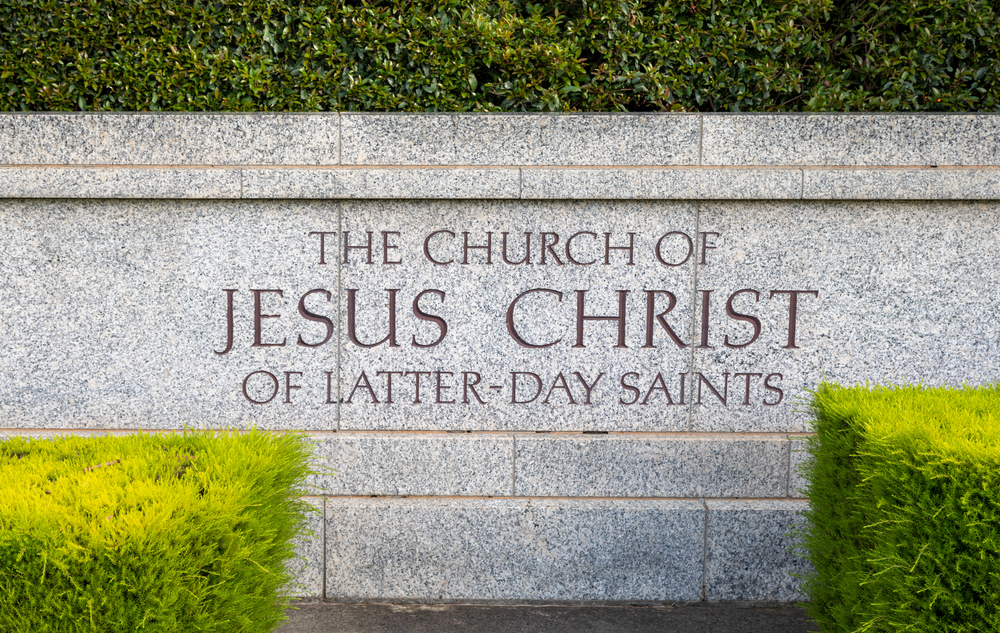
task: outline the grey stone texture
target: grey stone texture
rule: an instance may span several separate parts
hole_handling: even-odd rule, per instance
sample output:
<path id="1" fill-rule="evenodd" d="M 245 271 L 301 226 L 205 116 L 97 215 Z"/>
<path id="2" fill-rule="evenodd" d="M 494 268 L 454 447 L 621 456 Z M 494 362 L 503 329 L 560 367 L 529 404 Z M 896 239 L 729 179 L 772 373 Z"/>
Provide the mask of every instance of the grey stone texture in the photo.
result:
<path id="1" fill-rule="evenodd" d="M 244 169 L 242 197 L 249 199 L 298 199 L 302 198 L 381 199 L 446 199 L 450 198 L 515 199 L 520 196 L 519 170 L 510 168 L 494 169 L 446 168 L 382 168 L 296 169 L 292 168 Z"/>
<path id="2" fill-rule="evenodd" d="M 542 115 L 532 114 L 477 115 L 462 114 L 342 114 L 342 165 L 696 165 L 698 157 L 699 117 L 690 115 L 631 114 L 627 115 L 581 114 Z"/>
<path id="3" fill-rule="evenodd" d="M 340 426 L 341 430 L 686 431 L 688 416 L 684 390 L 691 352 L 677 346 L 654 320 L 653 346 L 645 347 L 646 289 L 665 291 L 653 297 L 656 314 L 668 310 L 670 291 L 677 306 L 663 318 L 683 343 L 688 339 L 693 257 L 687 257 L 686 237 L 672 234 L 662 242 L 661 257 L 676 266 L 659 264 L 653 252 L 660 237 L 676 231 L 694 234 L 695 205 L 615 202 L 536 203 L 528 202 L 364 202 L 343 202 L 341 227 L 351 248 L 373 242 L 370 265 L 367 249 L 352 250 L 341 277 L 345 295 L 355 294 L 355 337 L 352 341 L 347 300 L 341 303 L 341 317 L 348 331 L 342 338 Z M 617 316 L 624 296 L 625 321 L 583 321 L 581 340 L 577 312 L 582 298 L 585 316 Z M 446 319 L 448 331 L 440 345 L 441 325 L 417 317 L 412 305 L 419 298 L 420 311 Z M 397 312 L 395 348 L 385 339 L 389 332 L 389 301 L 394 295 Z M 504 262 L 503 233 L 509 234 L 507 261 L 519 262 L 525 258 L 526 233 L 531 234 L 530 265 Z M 634 396 L 620 384 L 622 377 L 637 384 Z M 627 251 L 606 249 L 607 245 L 624 248 L 633 243 L 632 266 Z M 492 254 L 464 246 L 486 246 L 492 238 Z M 402 263 L 386 265 L 385 240 L 390 240 L 389 259 Z M 546 347 L 526 347 L 515 340 L 511 328 L 526 344 Z M 390 376 L 388 371 L 412 373 Z"/>
<path id="4" fill-rule="evenodd" d="M 1000 375 L 1000 254 L 1000 115 L 473 115 L 467 114 L 165 115 L 0 114 L 0 346 L 0 436 L 250 427 L 314 434 L 317 538 L 300 541 L 299 595 L 340 600 L 794 601 L 807 563 L 791 554 L 803 493 L 801 437 L 810 430 L 804 401 L 821 378 L 847 383 L 983 384 Z"/>
<path id="5" fill-rule="evenodd" d="M 434 496 L 496 496 L 512 494 L 514 469 L 513 438 L 509 435 L 481 434 L 437 434 L 335 433 L 318 440 L 313 468 L 326 472 L 313 478 L 314 493 L 327 495 Z"/>
<path id="6" fill-rule="evenodd" d="M 799 539 L 794 532 L 802 526 L 801 512 L 806 508 L 806 501 L 741 500 L 737 501 L 708 501 L 705 574 L 706 599 L 710 601 L 766 601 L 789 602 L 806 599 L 802 593 L 800 576 L 809 573 L 811 568 L 798 549 Z"/>
<path id="7" fill-rule="evenodd" d="M 800 198 L 802 188 L 802 172 L 798 169 L 744 169 L 665 168 L 661 169 L 627 168 L 582 168 L 564 169 L 542 168 L 523 168 L 522 173 L 521 197 L 525 199 L 778 199 Z"/>
<path id="8" fill-rule="evenodd" d="M 1000 301 L 990 290 L 999 282 L 996 244 L 1000 236 L 999 208 L 991 203 L 895 202 L 703 203 L 699 215 L 699 230 L 719 234 L 711 237 L 705 265 L 698 265 L 696 329 L 707 332 L 707 346 L 696 346 L 692 384 L 692 431 L 808 431 L 808 420 L 804 400 L 822 377 L 847 384 L 869 383 L 985 384 L 1000 374 L 1000 325 L 996 318 Z M 750 343 L 756 329 L 751 321 L 727 316 L 726 306 L 731 296 L 733 312 L 760 320 L 760 338 L 745 347 L 726 347 Z M 791 290 L 798 290 L 794 342 L 789 336 Z M 703 291 L 710 290 L 708 320 L 702 320 Z"/>
<path id="9" fill-rule="evenodd" d="M 943 199 L 962 200 L 1000 200 L 1000 169 L 992 168 L 924 168 L 920 169 L 805 169 L 804 176 L 802 197 L 806 199 L 847 200 L 939 200 Z"/>
<path id="10" fill-rule="evenodd" d="M 322 598 L 324 594 L 324 578 L 325 518 L 325 499 L 321 497 L 308 497 L 304 499 L 312 510 L 306 514 L 307 527 L 308 533 L 301 535 L 295 543 L 295 557 L 286 564 L 293 575 L 292 585 L 287 588 L 288 594 L 300 598 Z"/>
<path id="11" fill-rule="evenodd" d="M 871 114 L 814 115 L 796 114 L 725 114 L 703 116 L 702 164 L 710 166 L 738 165 L 833 166 L 995 166 L 1000 165 L 1000 117 L 991 114 L 893 115 Z"/>
<path id="12" fill-rule="evenodd" d="M 0 164 L 13 165 L 328 165 L 339 163 L 339 114 L 157 114 L 125 113 L 77 114 L 61 113 L 42 114 L 0 113 L 0 146 L 6 149 L 0 156 Z"/>
<path id="13" fill-rule="evenodd" d="M 0 408 L 6 428 L 144 429 L 212 428 L 254 425 L 263 429 L 336 430 L 336 401 L 328 403 L 326 371 L 335 377 L 337 368 L 336 331 L 327 346 L 309 348 L 296 345 L 299 333 L 311 342 L 323 337 L 324 324 L 303 320 L 295 310 L 301 295 L 311 289 L 329 288 L 336 302 L 337 278 L 335 266 L 316 266 L 316 238 L 306 234 L 337 225 L 336 207 L 323 202 L 65 201 L 4 201 L 0 210 L 0 247 L 5 255 L 0 267 L 1 367 L 11 378 L 0 383 Z M 279 382 L 270 406 L 250 404 L 240 386 L 248 374 L 269 370 Z M 254 295 L 250 289 L 282 289 L 284 294 L 261 293 L 261 313 L 282 315 L 276 319 L 261 319 L 261 343 L 288 342 L 285 347 L 254 347 Z M 273 391 L 268 376 L 257 373 L 246 382 L 249 396 L 263 402 Z M 227 339 L 227 288 L 234 289 L 234 349 L 223 355 Z M 323 311 L 322 293 L 311 295 L 308 306 Z M 303 371 L 289 376 L 292 388 L 286 391 L 286 372 Z"/>
<path id="14" fill-rule="evenodd" d="M 436 600 L 696 600 L 701 597 L 704 509 L 696 501 L 610 501 L 534 500 L 374 499 L 328 499 L 327 504 L 327 596 L 345 600 L 385 599 Z"/>
<path id="15" fill-rule="evenodd" d="M 0 198 L 89 198 L 118 199 L 141 198 L 220 199 L 241 197 L 241 173 L 234 169 L 168 168 L 80 168 L 36 167 L 30 168 L 0 167 Z"/>
<path id="16" fill-rule="evenodd" d="M 780 436 L 684 435 L 554 435 L 516 435 L 516 494 L 524 496 L 609 497 L 782 497 L 785 493 L 787 473 L 787 442 Z"/>

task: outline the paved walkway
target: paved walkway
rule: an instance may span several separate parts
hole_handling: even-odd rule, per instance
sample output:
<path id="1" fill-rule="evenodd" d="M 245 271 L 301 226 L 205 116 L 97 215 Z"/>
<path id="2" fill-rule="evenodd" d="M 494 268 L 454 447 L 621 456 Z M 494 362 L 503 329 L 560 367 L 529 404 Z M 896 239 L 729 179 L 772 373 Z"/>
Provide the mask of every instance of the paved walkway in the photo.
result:
<path id="1" fill-rule="evenodd" d="M 284 633 L 589 633 L 800 633 L 819 630 L 817 626 L 807 620 L 804 610 L 795 608 L 756 608 L 721 605 L 633 606 L 416 605 L 314 603 L 301 603 L 289 612 L 290 621 L 278 631 Z"/>

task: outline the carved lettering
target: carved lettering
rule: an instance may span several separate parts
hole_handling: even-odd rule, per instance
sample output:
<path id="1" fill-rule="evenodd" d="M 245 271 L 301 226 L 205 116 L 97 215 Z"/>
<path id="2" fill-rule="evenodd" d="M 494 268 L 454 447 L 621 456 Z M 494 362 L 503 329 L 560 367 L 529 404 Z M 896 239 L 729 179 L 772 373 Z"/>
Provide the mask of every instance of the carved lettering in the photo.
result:
<path id="1" fill-rule="evenodd" d="M 653 340 L 654 336 L 654 319 L 667 333 L 670 338 L 679 348 L 683 349 L 687 347 L 663 317 L 676 307 L 677 300 L 674 294 L 668 291 L 662 290 L 645 290 L 646 298 L 646 342 L 643 348 L 656 348 Z M 657 295 L 665 295 L 668 300 L 668 305 L 665 310 L 655 315 L 655 299 Z"/>
<path id="2" fill-rule="evenodd" d="M 307 320 L 316 322 L 323 323 L 326 329 L 326 333 L 323 339 L 317 343 L 306 343 L 300 333 L 298 337 L 297 345 L 307 347 L 318 347 L 323 345 L 329 341 L 333 334 L 334 330 L 334 326 L 330 318 L 314 313 L 308 310 L 305 304 L 307 297 L 315 293 L 321 293 L 325 294 L 327 301 L 331 300 L 331 293 L 324 289 L 314 289 L 303 294 L 298 303 L 298 310 L 301 316 Z"/>
<path id="3" fill-rule="evenodd" d="M 629 246 L 610 246 L 611 233 L 604 233 L 605 239 L 605 246 L 604 265 L 610 265 L 610 253 L 612 250 L 627 251 L 628 255 L 628 259 L 627 266 L 634 266 L 634 243 L 635 233 L 628 233 L 629 239 Z"/>
<path id="4" fill-rule="evenodd" d="M 527 348 L 537 349 L 550 347 L 560 342 L 561 338 L 549 343 L 541 344 L 531 344 L 524 340 L 515 327 L 514 318 L 514 311 L 517 304 L 523 297 L 532 293 L 548 293 L 557 296 L 559 302 L 561 302 L 563 297 L 563 293 L 550 289 L 539 288 L 526 291 L 517 296 L 511 303 L 508 308 L 506 314 L 506 324 L 509 335 L 520 345 Z"/>
<path id="5" fill-rule="evenodd" d="M 589 316 L 585 314 L 585 296 L 586 290 L 577 290 L 577 309 L 576 330 L 577 336 L 574 348 L 584 348 L 584 321 L 616 321 L 618 325 L 618 341 L 614 348 L 627 348 L 626 339 L 626 301 L 629 290 L 618 290 L 619 300 L 618 314 L 613 316 Z"/>
<path id="6" fill-rule="evenodd" d="M 284 337 L 280 343 L 266 343 L 262 342 L 262 323 L 263 319 L 278 319 L 281 315 L 262 314 L 262 295 L 269 293 L 276 294 L 283 299 L 283 291 L 279 289 L 252 289 L 251 291 L 254 295 L 254 342 L 251 346 L 258 347 L 281 347 L 285 346 L 286 339 Z"/>
<path id="7" fill-rule="evenodd" d="M 469 264 L 468 258 L 470 250 L 485 250 L 486 254 L 486 265 L 492 265 L 492 232 L 487 232 L 487 241 L 486 245 L 469 245 L 469 232 L 463 232 L 463 260 L 461 263 L 465 265 Z"/>
<path id="8" fill-rule="evenodd" d="M 671 267 L 676 267 L 685 264 L 691 257 L 694 249 L 693 242 L 690 236 L 685 233 L 677 231 L 672 231 L 660 237 L 656 244 L 655 253 L 656 259 L 662 264 Z M 677 262 L 669 262 L 664 259 L 662 252 L 662 245 L 665 239 L 674 235 L 683 237 L 686 240 L 687 250 L 685 257 L 681 260 Z"/>
<path id="9" fill-rule="evenodd" d="M 588 262 L 580 262 L 574 258 L 571 252 L 571 247 L 573 240 L 582 235 L 588 235 L 595 239 L 597 238 L 597 234 L 589 231 L 583 231 L 574 234 L 569 238 L 567 239 L 565 247 L 565 253 L 568 260 L 575 265 L 586 266 L 594 264 L 597 260 L 592 260 Z"/>
<path id="10" fill-rule="evenodd" d="M 448 328 L 447 324 L 443 318 L 424 312 L 419 306 L 419 302 L 422 297 L 427 294 L 434 294 L 438 296 L 443 304 L 445 297 L 445 292 L 434 289 L 430 289 L 420 292 L 415 298 L 412 305 L 413 313 L 418 319 L 434 323 L 439 327 L 439 336 L 435 341 L 425 344 L 419 343 L 414 335 L 412 339 L 412 345 L 421 348 L 427 348 L 435 346 L 442 342 L 447 334 Z"/>
<path id="11" fill-rule="evenodd" d="M 426 259 L 436 265 L 448 265 L 454 261 L 452 258 L 447 261 L 440 261 L 431 256 L 430 249 L 430 243 L 431 239 L 438 235 L 446 234 L 453 238 L 456 236 L 453 232 L 446 230 L 441 230 L 430 233 L 425 239 L 423 246 L 423 251 Z"/>
<path id="12" fill-rule="evenodd" d="M 344 249 L 343 260 L 344 265 L 349 263 L 349 252 L 352 250 L 362 250 L 366 252 L 367 256 L 366 264 L 373 264 L 373 244 L 372 240 L 373 236 L 373 231 L 366 231 L 367 239 L 367 243 L 363 245 L 351 246 L 349 240 L 349 231 L 342 232 Z"/>
<path id="13" fill-rule="evenodd" d="M 327 235 L 337 235 L 337 232 L 333 231 L 314 231 L 307 234 L 309 236 L 318 235 L 320 239 L 319 246 L 320 255 L 318 265 L 326 265 L 326 261 L 325 257 L 326 253 L 326 248 L 325 239 Z"/>
<path id="14" fill-rule="evenodd" d="M 717 249 L 717 246 L 708 244 L 708 236 L 711 235 L 716 237 L 720 237 L 720 233 L 714 232 L 699 232 L 701 239 L 701 254 L 700 265 L 706 265 L 707 263 L 706 259 L 707 251 Z"/>
<path id="15" fill-rule="evenodd" d="M 356 297 L 357 289 L 348 289 L 347 313 L 348 327 L 348 335 L 351 342 L 360 347 L 367 348 L 372 348 L 382 344 L 388 342 L 389 347 L 399 347 L 396 341 L 396 296 L 400 289 L 387 289 L 389 296 L 388 312 L 389 322 L 389 330 L 385 337 L 374 343 L 364 343 L 359 340 L 356 333 Z"/>
<path id="16" fill-rule="evenodd" d="M 753 327 L 753 334 L 747 342 L 740 344 L 731 343 L 728 334 L 724 337 L 724 346 L 731 348 L 744 348 L 756 341 L 760 335 L 761 331 L 761 323 L 759 319 L 753 316 L 742 314 L 735 311 L 732 304 L 734 299 L 739 295 L 745 293 L 753 293 L 755 301 L 759 302 L 759 292 L 751 289 L 742 289 L 731 294 L 726 304 L 726 312 L 729 317 L 734 320 L 750 323 Z"/>
<path id="17" fill-rule="evenodd" d="M 818 291 L 814 290 L 771 290 L 769 299 L 774 298 L 775 295 L 788 294 L 789 298 L 788 340 L 783 349 L 798 349 L 796 343 L 796 331 L 798 295 L 810 294 L 818 298 Z"/>
<path id="18" fill-rule="evenodd" d="M 508 256 L 507 240 L 508 232 L 502 232 L 502 258 L 505 263 L 511 265 L 518 265 L 522 264 L 527 265 L 531 265 L 530 257 L 531 247 L 531 232 L 524 232 L 525 239 L 524 258 L 519 261 L 511 261 Z"/>
<path id="19" fill-rule="evenodd" d="M 701 372 L 696 372 L 698 379 L 698 386 L 697 384 L 698 394 L 696 404 L 701 405 L 702 404 L 702 385 L 707 386 L 712 393 L 716 396 L 723 405 L 727 405 L 728 397 L 728 386 L 730 374 L 728 372 L 724 373 L 724 387 L 722 395 Z"/>
<path id="20" fill-rule="evenodd" d="M 542 380 L 538 375 L 532 372 L 523 372 L 511 371 L 511 404 L 529 404 L 535 401 L 541 393 L 542 389 Z M 519 401 L 517 397 L 517 375 L 527 376 L 531 376 L 536 383 L 536 389 L 535 393 L 529 400 Z"/>
<path id="21" fill-rule="evenodd" d="M 242 391 L 245 399 L 253 404 L 260 405 L 266 404 L 272 401 L 277 395 L 279 388 L 279 382 L 277 377 L 273 374 L 267 371 L 257 371 L 251 373 L 246 376 L 242 384 Z M 262 400 L 257 400 L 250 396 L 248 389 L 248 384 L 251 378 L 257 375 L 265 375 L 271 380 L 273 387 L 270 396 Z"/>
<path id="22" fill-rule="evenodd" d="M 212 351 L 218 355 L 225 355 L 232 349 L 234 336 L 234 293 L 238 291 L 235 289 L 225 289 L 227 296 L 227 341 L 223 351 Z"/>

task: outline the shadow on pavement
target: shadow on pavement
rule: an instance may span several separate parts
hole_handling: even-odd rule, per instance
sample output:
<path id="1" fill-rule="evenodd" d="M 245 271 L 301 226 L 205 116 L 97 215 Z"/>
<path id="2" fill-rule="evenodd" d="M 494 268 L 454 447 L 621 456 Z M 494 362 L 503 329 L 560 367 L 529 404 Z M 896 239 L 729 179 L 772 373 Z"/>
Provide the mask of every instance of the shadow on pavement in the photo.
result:
<path id="1" fill-rule="evenodd" d="M 498 605 L 297 603 L 288 613 L 290 621 L 277 631 L 281 633 L 435 633 L 466 632 L 489 633 L 643 633 L 650 632 L 687 633 L 801 633 L 819 630 L 817 625 L 807 619 L 803 609 L 789 607 L 771 608 L 707 604 L 668 606 L 562 606 Z"/>

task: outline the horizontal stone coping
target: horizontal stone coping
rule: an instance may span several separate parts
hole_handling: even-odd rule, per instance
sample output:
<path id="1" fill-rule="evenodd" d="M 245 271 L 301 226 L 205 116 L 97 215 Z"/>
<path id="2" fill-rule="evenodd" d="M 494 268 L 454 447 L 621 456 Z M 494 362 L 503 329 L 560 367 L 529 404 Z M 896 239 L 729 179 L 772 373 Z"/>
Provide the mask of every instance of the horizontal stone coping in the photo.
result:
<path id="1" fill-rule="evenodd" d="M 89 166 L 0 166 L 0 198 L 135 199 L 484 199 L 507 200 L 915 200 L 1000 200 L 1000 167 L 866 167 L 862 168 L 738 167 L 276 167 Z"/>
<path id="2" fill-rule="evenodd" d="M 654 433 L 604 434 L 340 432 L 308 434 L 315 445 L 312 464 L 317 473 L 309 478 L 310 495 L 358 496 L 570 498 L 633 498 L 713 499 L 738 498 L 784 499 L 799 497 L 807 483 L 798 476 L 798 466 L 806 455 L 801 437 L 786 434 L 700 433 L 658 434 Z M 89 435 L 108 431 L 61 432 L 28 429 L 0 431 L 0 438 L 22 436 L 44 439 L 67 433 Z"/>
<path id="3" fill-rule="evenodd" d="M 1000 114 L 682 114 L 630 113 L 619 114 L 305 113 L 0 113 L 0 164 L 25 165 L 350 166 L 907 166 L 1000 166 Z"/>

